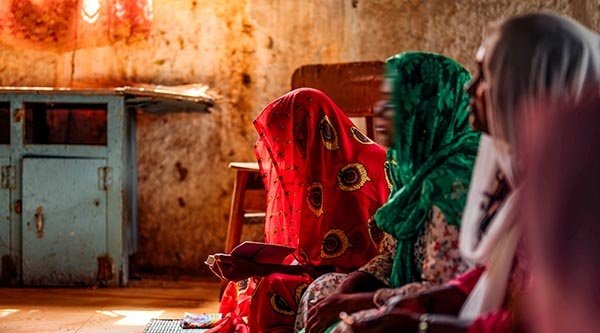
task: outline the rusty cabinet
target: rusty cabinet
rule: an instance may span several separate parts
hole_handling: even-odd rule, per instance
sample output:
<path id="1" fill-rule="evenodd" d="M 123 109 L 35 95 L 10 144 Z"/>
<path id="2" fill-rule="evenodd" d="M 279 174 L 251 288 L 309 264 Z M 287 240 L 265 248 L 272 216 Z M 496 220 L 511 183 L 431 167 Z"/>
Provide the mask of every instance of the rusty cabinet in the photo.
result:
<path id="1" fill-rule="evenodd" d="M 0 232 L 1 282 L 10 285 L 81 286 L 96 285 L 119 286 L 127 283 L 129 265 L 128 258 L 137 250 L 137 179 L 135 161 L 135 109 L 178 111 L 184 110 L 206 111 L 212 102 L 207 95 L 182 95 L 173 91 L 161 93 L 147 87 L 142 89 L 82 89 L 0 88 Z"/>

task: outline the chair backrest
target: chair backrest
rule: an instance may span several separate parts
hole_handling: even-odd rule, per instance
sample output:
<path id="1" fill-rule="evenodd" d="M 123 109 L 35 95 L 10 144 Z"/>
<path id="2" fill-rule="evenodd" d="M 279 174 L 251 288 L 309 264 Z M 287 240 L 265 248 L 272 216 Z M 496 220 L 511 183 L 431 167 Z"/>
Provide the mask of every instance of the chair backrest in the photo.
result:
<path id="1" fill-rule="evenodd" d="M 329 96 L 349 117 L 361 117 L 366 119 L 367 136 L 374 140 L 373 116 L 375 103 L 380 99 L 380 88 L 383 76 L 384 62 L 380 61 L 369 61 L 367 62 L 360 62 L 325 64 L 303 65 L 293 72 L 291 85 L 293 89 L 307 87 L 319 89 Z"/>

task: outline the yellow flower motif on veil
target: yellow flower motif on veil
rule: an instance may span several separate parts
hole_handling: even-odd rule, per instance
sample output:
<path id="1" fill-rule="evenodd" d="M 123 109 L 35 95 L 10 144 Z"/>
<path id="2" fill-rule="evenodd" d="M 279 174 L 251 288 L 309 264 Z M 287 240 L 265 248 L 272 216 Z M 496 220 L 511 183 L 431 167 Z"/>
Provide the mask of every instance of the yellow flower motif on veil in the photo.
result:
<path id="1" fill-rule="evenodd" d="M 346 235 L 342 230 L 338 229 L 333 229 L 328 231 L 323 240 L 322 245 L 321 253 L 321 257 L 325 259 L 331 259 L 336 258 L 341 256 L 352 246 L 349 241 L 348 237 Z"/>
<path id="2" fill-rule="evenodd" d="M 358 163 L 352 163 L 342 168 L 338 173 L 337 180 L 338 178 L 338 185 L 341 190 L 350 192 L 358 190 L 363 187 L 366 182 L 371 180 L 368 176 L 366 168 L 362 164 Z"/>
<path id="3" fill-rule="evenodd" d="M 357 127 L 353 126 L 350 130 L 352 135 L 356 140 L 357 141 L 362 144 L 375 144 L 375 142 L 373 141 L 360 131 Z"/>
<path id="4" fill-rule="evenodd" d="M 326 149 L 333 151 L 339 149 L 338 136 L 336 131 L 333 125 L 327 116 L 325 114 L 319 124 L 319 128 L 322 140 L 324 145 Z"/>

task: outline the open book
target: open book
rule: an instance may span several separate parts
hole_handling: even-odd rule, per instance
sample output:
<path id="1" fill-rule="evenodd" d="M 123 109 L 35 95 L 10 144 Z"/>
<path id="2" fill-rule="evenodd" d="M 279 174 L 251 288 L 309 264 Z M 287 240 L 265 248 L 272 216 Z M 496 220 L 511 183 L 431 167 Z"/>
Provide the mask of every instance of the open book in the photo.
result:
<path id="1" fill-rule="evenodd" d="M 242 257 L 258 263 L 271 264 L 279 264 L 283 263 L 284 259 L 293 253 L 297 248 L 280 245 L 263 243 L 261 242 L 245 241 L 233 249 L 230 254 L 234 256 Z"/>

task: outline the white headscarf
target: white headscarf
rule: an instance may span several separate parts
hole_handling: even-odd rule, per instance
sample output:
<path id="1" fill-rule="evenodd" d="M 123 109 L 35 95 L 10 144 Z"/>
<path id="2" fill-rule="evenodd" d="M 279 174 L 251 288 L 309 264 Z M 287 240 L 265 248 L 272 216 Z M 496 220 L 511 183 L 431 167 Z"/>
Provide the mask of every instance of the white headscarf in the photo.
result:
<path id="1" fill-rule="evenodd" d="M 473 320 L 481 314 L 499 309 L 505 297 L 507 285 L 517 245 L 521 235 L 521 228 L 518 223 L 515 215 L 517 211 L 515 206 L 518 201 L 519 189 L 511 191 L 497 212 L 481 240 L 479 238 L 480 226 L 484 213 L 481 207 L 484 198 L 494 184 L 498 170 L 510 169 L 510 159 L 502 154 L 488 135 L 482 135 L 479 150 L 472 181 L 462 222 L 460 236 L 460 250 L 465 260 L 473 264 L 486 265 L 486 270 L 471 293 L 460 314 L 460 319 Z M 514 178 L 511 173 L 506 178 L 510 186 L 514 189 Z"/>
<path id="2" fill-rule="evenodd" d="M 484 64 L 484 75 L 489 84 L 489 91 L 486 108 L 489 128 L 495 138 L 503 139 L 511 148 L 515 156 L 519 155 L 517 141 L 522 131 L 527 130 L 527 126 L 518 126 L 534 121 L 533 114 L 546 109 L 540 105 L 574 104 L 593 86 L 598 92 L 598 79 L 600 75 L 600 39 L 598 34 L 586 28 L 572 19 L 548 13 L 531 13 L 509 19 L 491 28 L 489 40 L 496 41 L 495 45 L 486 45 L 487 60 Z"/>
<path id="3" fill-rule="evenodd" d="M 487 117 L 493 137 L 482 136 L 460 232 L 460 249 L 464 259 L 473 264 L 484 265 L 486 270 L 469 296 L 458 317 L 465 320 L 473 320 L 483 314 L 499 310 L 503 304 L 517 246 L 521 236 L 521 226 L 517 218 L 517 205 L 519 201 L 521 172 L 517 157 L 518 151 L 519 123 L 531 120 L 533 113 L 539 109 L 539 102 L 575 102 L 580 99 L 587 89 L 600 89 L 600 40 L 598 35 L 569 19 L 548 13 L 535 13 L 516 17 L 502 23 L 497 30 L 497 43 L 491 51 L 487 70 L 490 81 L 490 91 L 487 102 Z M 486 193 L 491 192 L 498 169 L 503 173 L 512 190 L 503 202 L 481 239 L 479 235 L 484 212 L 481 208 Z"/>

